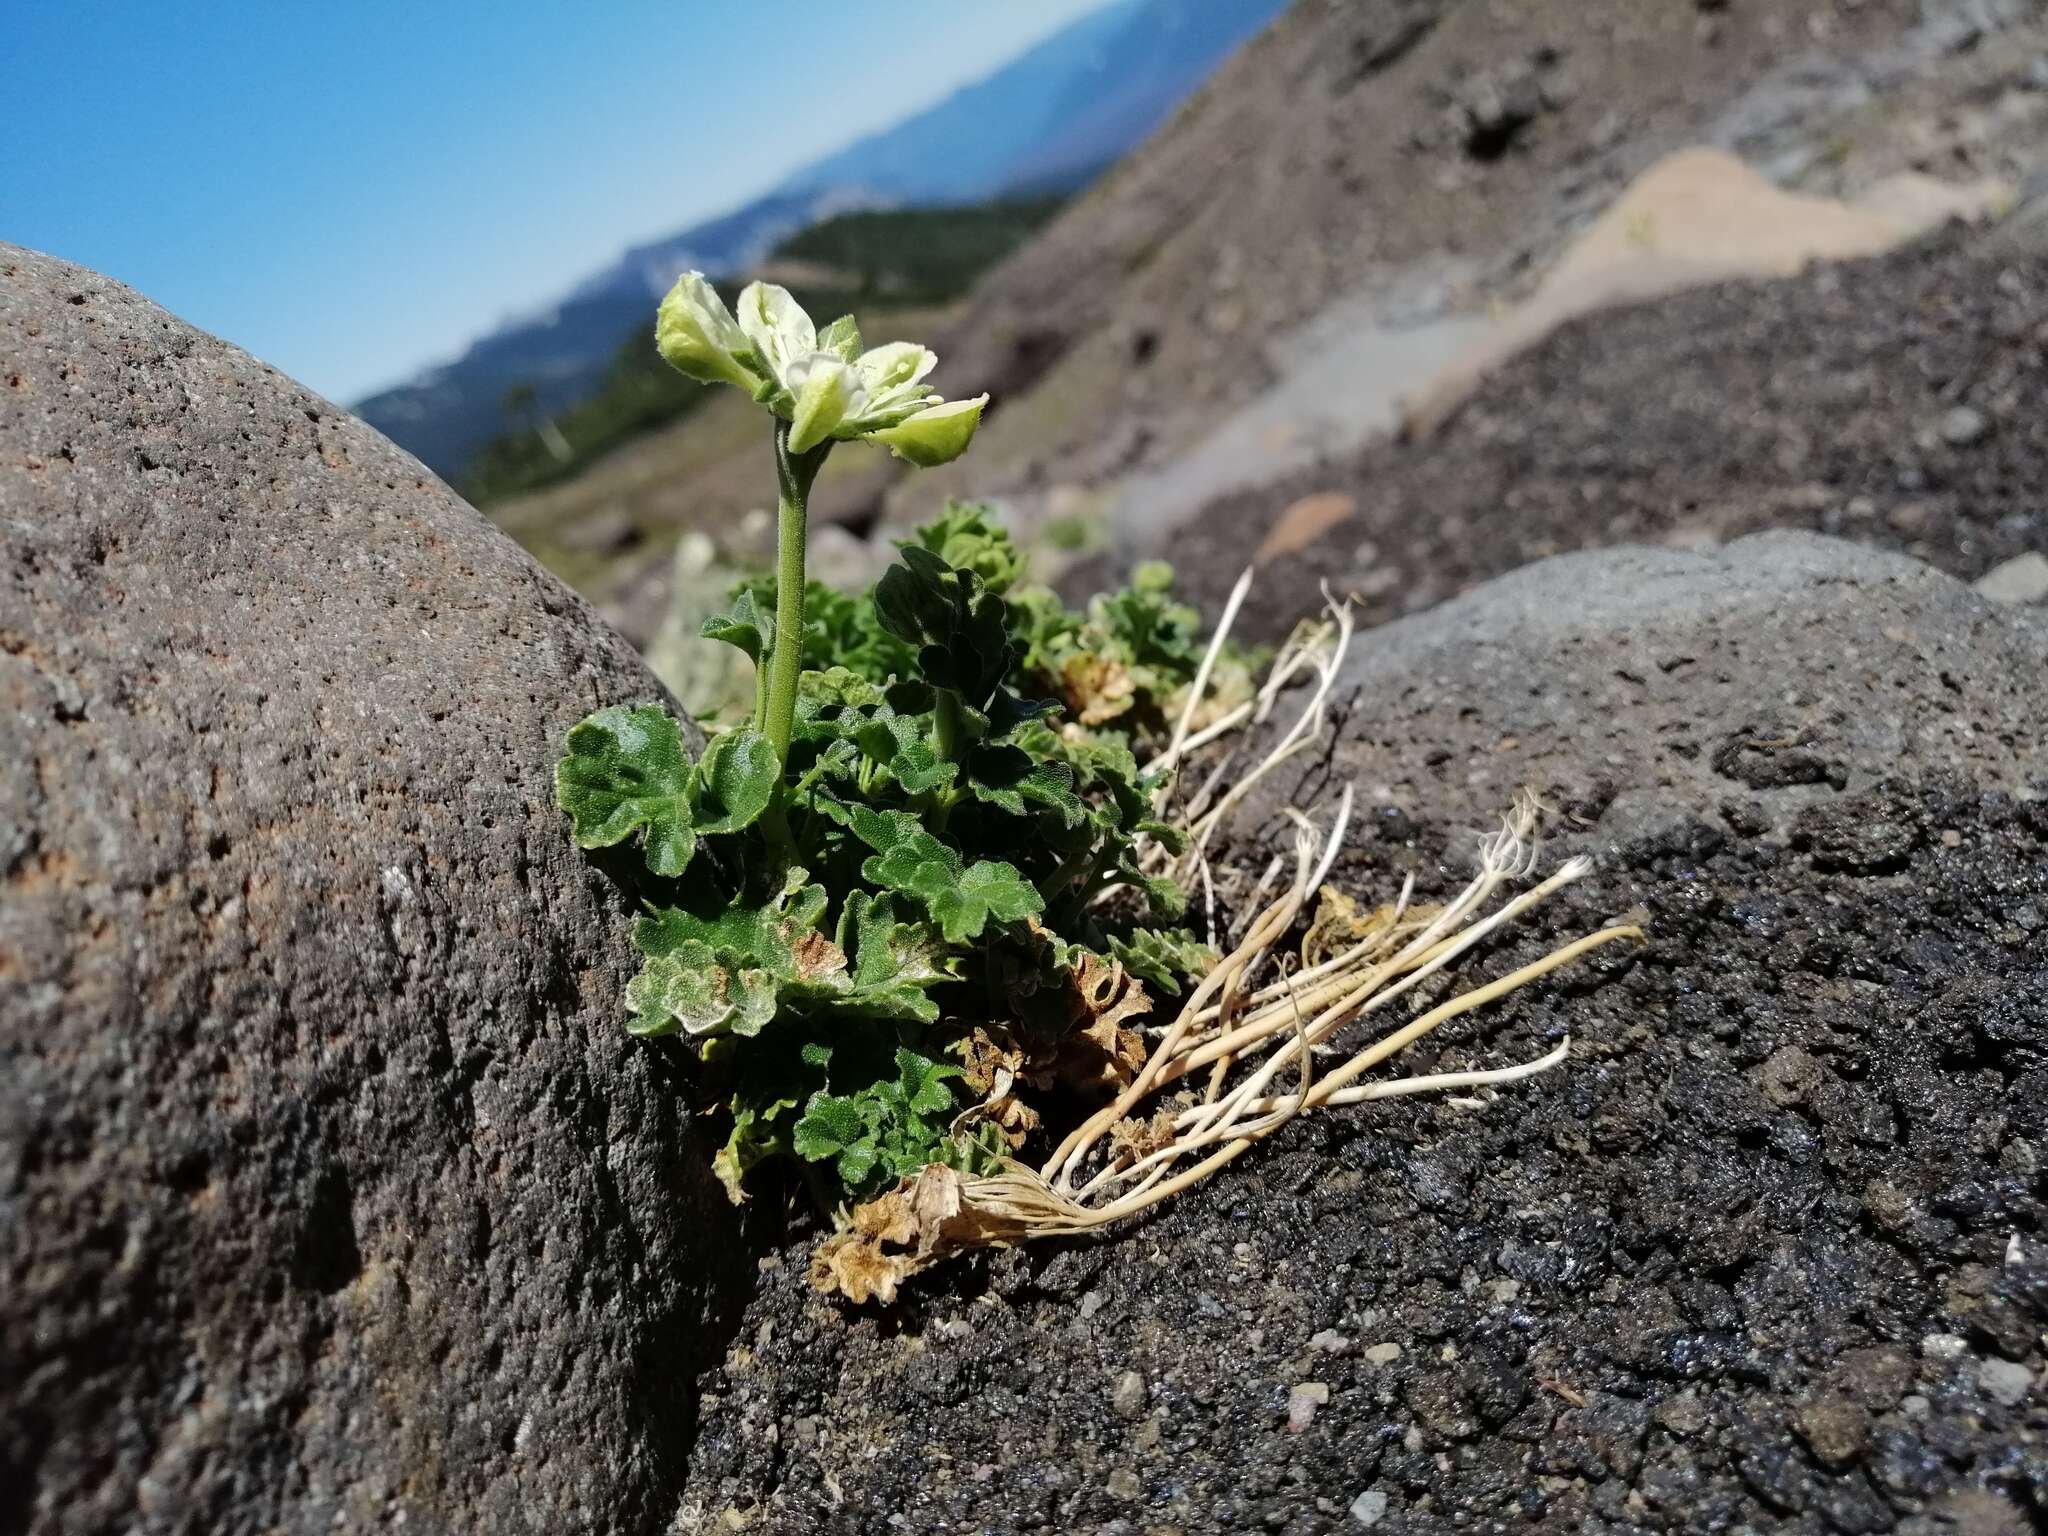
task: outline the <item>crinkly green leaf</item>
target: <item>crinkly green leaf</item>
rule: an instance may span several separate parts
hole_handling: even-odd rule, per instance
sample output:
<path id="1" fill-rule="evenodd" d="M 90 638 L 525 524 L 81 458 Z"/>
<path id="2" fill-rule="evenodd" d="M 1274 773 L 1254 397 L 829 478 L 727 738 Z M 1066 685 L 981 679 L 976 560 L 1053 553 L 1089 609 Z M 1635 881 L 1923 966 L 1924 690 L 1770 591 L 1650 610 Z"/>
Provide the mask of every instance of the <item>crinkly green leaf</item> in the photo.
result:
<path id="1" fill-rule="evenodd" d="M 983 860 L 966 867 L 953 887 L 928 904 L 948 939 L 954 942 L 979 936 L 988 919 L 1001 923 L 1017 922 L 1043 911 L 1043 900 L 1035 887 L 1008 862 Z"/>
<path id="2" fill-rule="evenodd" d="M 863 890 L 849 894 L 838 928 L 838 948 L 854 957 L 845 990 L 832 1000 L 831 1011 L 834 1015 L 926 1022 L 935 1022 L 940 1012 L 927 989 L 954 976 L 936 935 L 927 924 L 902 920 L 895 895 L 872 896 Z"/>
<path id="3" fill-rule="evenodd" d="M 802 956 L 810 944 L 829 899 L 823 885 L 809 884 L 786 889 L 779 898 L 755 907 L 736 902 L 707 917 L 682 908 L 660 909 L 640 918 L 635 924 L 635 943 L 649 957 L 670 954 L 692 939 L 741 957 L 745 964 L 762 968 L 781 979 L 799 979 L 803 973 Z"/>
<path id="4" fill-rule="evenodd" d="M 745 653 L 759 666 L 773 648 L 774 624 L 772 610 L 763 608 L 755 592 L 747 587 L 737 591 L 727 612 L 706 617 L 701 623 L 702 637 L 731 644 Z"/>
<path id="5" fill-rule="evenodd" d="M 932 552 L 914 544 L 902 547 L 900 562 L 891 566 L 876 585 L 874 599 L 877 616 L 883 627 L 905 643 L 918 647 L 918 667 L 924 678 L 936 687 L 953 689 L 972 707 L 981 708 L 1004 686 L 1014 657 L 1001 597 L 988 590 L 975 572 L 957 570 Z"/>
<path id="6" fill-rule="evenodd" d="M 692 769 L 676 722 L 658 705 L 616 706 L 593 713 L 569 732 L 565 754 L 556 765 L 557 804 L 571 816 L 579 846 L 591 848 L 614 846 L 637 832 L 643 833 L 643 856 L 650 872 L 663 877 L 680 876 L 689 863 L 696 844 L 688 800 Z"/>
<path id="7" fill-rule="evenodd" d="M 796 1154 L 809 1162 L 834 1161 L 843 1183 L 856 1190 L 871 1174 L 878 1156 L 876 1129 L 856 1099 L 821 1093 L 814 1095 L 802 1116 L 791 1129 L 791 1145 Z"/>
<path id="8" fill-rule="evenodd" d="M 1066 763 L 1035 761 L 1030 754 L 1015 745 L 982 745 L 968 755 L 968 785 L 977 797 L 1019 817 L 1034 809 L 1052 813 L 1064 828 L 1078 828 L 1086 818 L 1086 811 L 1074 790 L 1074 772 Z"/>
<path id="9" fill-rule="evenodd" d="M 910 1111 L 926 1115 L 941 1114 L 952 1107 L 952 1098 L 944 1079 L 960 1075 L 960 1067 L 922 1057 L 904 1047 L 896 1051 L 899 1086 L 904 1104 Z"/>
<path id="10" fill-rule="evenodd" d="M 916 816 L 900 811 L 877 812 L 860 804 L 844 807 L 848 826 L 877 853 L 861 866 L 865 879 L 919 899 L 951 944 L 979 937 L 989 920 L 1012 922 L 1040 913 L 1044 905 L 1038 891 L 1008 862 L 983 860 L 964 867 L 960 855 L 927 831 Z"/>
<path id="11" fill-rule="evenodd" d="M 1112 957 L 1129 972 L 1175 996 L 1180 993 L 1183 980 L 1195 980 L 1207 974 L 1219 960 L 1215 950 L 1183 932 L 1138 927 L 1127 936 L 1110 935 L 1106 943 Z"/>
<path id="12" fill-rule="evenodd" d="M 948 1127 L 956 1104 L 946 1080 L 961 1074 L 959 1068 L 899 1046 L 894 1055 L 895 1075 L 876 1079 L 851 1094 L 816 1093 L 792 1131 L 792 1146 L 799 1156 L 811 1161 L 832 1161 L 847 1187 L 856 1192 L 878 1176 L 893 1179 L 911 1177 L 931 1162 L 953 1163 L 969 1154 L 954 1146 Z"/>
<path id="13" fill-rule="evenodd" d="M 867 718 L 853 737 L 863 755 L 887 769 L 907 795 L 923 795 L 952 783 L 959 769 L 956 764 L 940 760 L 932 748 L 929 719 L 899 715 L 884 705 Z"/>
<path id="14" fill-rule="evenodd" d="M 628 984 L 626 996 L 632 1017 L 627 1028 L 637 1035 L 656 1036 L 682 1031 L 693 1036 L 716 1034 L 755 1035 L 772 1020 L 776 1007 L 776 977 L 765 968 L 745 966 L 731 951 L 719 951 L 700 940 L 690 939 L 661 954 L 648 956 L 639 974 Z"/>
<path id="15" fill-rule="evenodd" d="M 781 767 L 772 746 L 760 732 L 746 726 L 719 736 L 707 750 L 693 787 L 693 821 L 699 834 L 714 835 L 739 831 L 757 821 L 770 804 L 781 781 Z"/>
<path id="16" fill-rule="evenodd" d="M 1001 595 L 1023 578 L 1028 562 L 986 504 L 949 501 L 940 517 L 915 529 L 911 541 L 956 569 L 973 571 L 990 592 Z"/>

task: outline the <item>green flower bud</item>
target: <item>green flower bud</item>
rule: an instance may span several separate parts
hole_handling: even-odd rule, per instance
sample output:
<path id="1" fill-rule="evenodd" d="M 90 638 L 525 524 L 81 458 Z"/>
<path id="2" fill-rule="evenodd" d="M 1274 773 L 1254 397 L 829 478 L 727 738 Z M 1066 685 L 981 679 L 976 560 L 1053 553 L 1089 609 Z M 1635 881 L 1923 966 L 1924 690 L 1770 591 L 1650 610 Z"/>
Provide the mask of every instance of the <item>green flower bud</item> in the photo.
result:
<path id="1" fill-rule="evenodd" d="M 745 363 L 753 354 L 746 337 L 723 302 L 701 272 L 685 272 L 659 306 L 656 336 L 657 346 L 663 357 L 682 373 L 702 383 L 729 382 L 751 392 L 758 381 Z"/>
<path id="2" fill-rule="evenodd" d="M 898 456 L 920 467 L 936 467 L 959 457 L 971 442 L 989 396 L 985 394 L 971 399 L 930 405 L 893 426 L 877 429 L 867 434 L 872 440 L 884 443 Z"/>

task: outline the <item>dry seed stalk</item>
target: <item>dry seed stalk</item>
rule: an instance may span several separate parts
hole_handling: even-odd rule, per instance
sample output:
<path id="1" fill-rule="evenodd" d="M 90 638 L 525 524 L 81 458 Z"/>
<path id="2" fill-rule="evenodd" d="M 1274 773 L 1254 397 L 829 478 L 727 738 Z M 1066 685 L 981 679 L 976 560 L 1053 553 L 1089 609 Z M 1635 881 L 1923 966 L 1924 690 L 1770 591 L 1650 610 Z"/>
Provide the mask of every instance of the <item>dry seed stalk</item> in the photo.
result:
<path id="1" fill-rule="evenodd" d="M 1412 878 L 1394 903 L 1364 921 L 1349 946 L 1289 976 L 1273 953 L 1323 887 L 1349 825 L 1354 795 L 1347 785 L 1325 836 L 1298 807 L 1286 809 L 1295 826 L 1292 879 L 1253 916 L 1233 946 L 1155 1039 L 1142 1067 L 1122 1093 L 1067 1136 L 1038 1170 L 1012 1161 L 990 1176 L 970 1177 L 934 1164 L 908 1185 L 859 1208 L 852 1229 L 827 1240 L 813 1261 L 813 1282 L 857 1301 L 893 1299 L 900 1280 L 953 1254 L 988 1245 L 1089 1231 L 1143 1212 L 1207 1177 L 1300 1113 L 1405 1094 L 1496 1087 L 1547 1071 L 1567 1058 L 1569 1037 L 1540 1058 L 1496 1069 L 1438 1073 L 1364 1083 L 1358 1080 L 1452 1019 L 1497 1000 L 1606 944 L 1643 936 L 1635 925 L 1614 925 L 1577 939 L 1504 977 L 1458 995 L 1357 1046 L 1333 1066 L 1317 1064 L 1339 1032 L 1382 1011 L 1485 939 L 1591 871 L 1591 860 L 1574 857 L 1535 886 L 1486 911 L 1500 889 L 1534 874 L 1540 806 L 1526 793 L 1481 846 L 1478 873 L 1441 909 L 1411 909 Z M 1307 672 L 1314 678 L 1308 702 L 1263 758 L 1211 807 L 1204 789 L 1179 814 L 1191 841 L 1175 872 L 1208 880 L 1206 844 L 1244 800 L 1247 789 L 1290 758 L 1317 746 L 1328 726 L 1328 701 L 1353 634 L 1348 605 L 1330 602 L 1330 622 L 1296 634 L 1258 696 L 1228 718 L 1238 725 L 1268 719 L 1286 682 Z M 1166 1089 L 1207 1068 L 1207 1090 L 1137 1116 Z M 1193 698 L 1159 764 L 1176 765 L 1200 741 L 1187 735 Z M 1249 572 L 1239 583 L 1212 645 L 1212 659 L 1249 586 Z M 1279 859 L 1259 887 L 1260 897 L 1285 863 Z"/>

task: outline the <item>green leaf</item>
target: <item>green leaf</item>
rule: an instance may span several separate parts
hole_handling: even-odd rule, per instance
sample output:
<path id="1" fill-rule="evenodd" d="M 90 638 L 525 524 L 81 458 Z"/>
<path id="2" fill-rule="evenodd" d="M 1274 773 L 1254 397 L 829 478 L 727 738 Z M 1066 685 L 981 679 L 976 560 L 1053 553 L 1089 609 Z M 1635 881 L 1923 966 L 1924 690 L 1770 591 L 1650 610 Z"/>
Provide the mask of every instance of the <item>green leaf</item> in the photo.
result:
<path id="1" fill-rule="evenodd" d="M 1169 994 L 1179 995 L 1183 979 L 1197 979 L 1207 974 L 1219 960 L 1215 950 L 1184 933 L 1139 927 L 1126 937 L 1111 935 L 1106 942 L 1111 956 L 1133 975 L 1157 985 Z"/>
<path id="2" fill-rule="evenodd" d="M 868 1130 L 852 1099 L 820 1093 L 813 1096 L 805 1114 L 795 1124 L 792 1131 L 792 1146 L 799 1156 L 812 1161 L 824 1160 L 861 1141 L 868 1135 Z"/>
<path id="3" fill-rule="evenodd" d="M 977 797 L 1015 815 L 1026 815 L 1028 807 L 1051 811 L 1065 828 L 1078 828 L 1086 818 L 1086 811 L 1074 790 L 1074 771 L 1062 762 L 1035 762 L 1027 752 L 1013 745 L 983 746 L 974 750 L 968 757 L 968 785 Z"/>
<path id="4" fill-rule="evenodd" d="M 616 845 L 639 831 L 644 832 L 643 857 L 650 872 L 662 877 L 680 876 L 689 863 L 696 844 L 687 798 L 692 772 L 677 723 L 658 705 L 614 706 L 591 715 L 569 731 L 565 754 L 556 765 L 557 803 L 572 819 L 578 844 L 586 849 Z"/>
<path id="5" fill-rule="evenodd" d="M 697 831 L 706 836 L 743 830 L 761 816 L 770 804 L 781 781 L 781 770 L 773 748 L 764 735 L 749 727 L 727 732 L 712 743 L 699 767 L 694 790 L 693 820 Z"/>
<path id="6" fill-rule="evenodd" d="M 1011 864 L 984 860 L 963 868 L 961 856 L 927 831 L 915 816 L 901 811 L 876 812 L 856 803 L 845 808 L 850 828 L 877 853 L 862 864 L 865 879 L 920 899 L 950 944 L 978 937 L 990 919 L 1010 923 L 1039 913 L 1044 906 L 1038 892 Z"/>
<path id="7" fill-rule="evenodd" d="M 859 727 L 853 738 L 863 755 L 885 767 L 907 794 L 920 796 L 952 783 L 959 769 L 956 764 L 940 760 L 931 746 L 929 721 L 918 717 L 898 715 L 884 704 Z"/>
<path id="8" fill-rule="evenodd" d="M 804 1115 L 792 1128 L 792 1146 L 798 1156 L 808 1161 L 834 1161 L 838 1175 L 850 1191 L 857 1191 L 868 1182 L 879 1158 L 877 1127 L 883 1108 L 876 1100 L 846 1098 L 820 1093 L 813 1097 Z"/>
<path id="9" fill-rule="evenodd" d="M 957 570 L 934 553 L 914 544 L 901 548 L 901 561 L 887 569 L 874 591 L 875 612 L 882 626 L 904 643 L 918 647 L 918 666 L 925 679 L 935 686 L 954 689 L 970 706 L 982 709 L 1003 686 L 1016 655 L 1007 630 L 1004 603 L 974 572 Z"/>
<path id="10" fill-rule="evenodd" d="M 932 1022 L 940 1016 L 938 1006 L 927 994 L 928 988 L 953 977 L 936 937 L 925 924 L 901 921 L 893 895 L 874 897 L 862 890 L 848 895 L 838 930 L 839 949 L 853 955 L 850 992 L 834 1004 L 833 1012 L 864 1017 Z"/>
<path id="11" fill-rule="evenodd" d="M 1008 531 L 997 522 L 992 508 L 985 504 L 949 501 L 940 517 L 915 529 L 911 542 L 939 557 L 950 567 L 974 572 L 990 592 L 1001 595 L 1024 577 L 1028 560 L 1017 548 Z"/>
<path id="12" fill-rule="evenodd" d="M 945 1084 L 945 1078 L 962 1075 L 959 1067 L 927 1059 L 905 1048 L 898 1047 L 895 1058 L 898 1069 L 898 1082 L 904 1102 L 911 1111 L 926 1115 L 942 1113 L 953 1106 L 952 1094 Z"/>
<path id="13" fill-rule="evenodd" d="M 752 589 L 742 588 L 735 595 L 728 613 L 708 616 L 701 622 L 701 636 L 732 645 L 746 653 L 758 666 L 773 649 L 774 634 L 772 608 L 764 610 Z"/>
<path id="14" fill-rule="evenodd" d="M 693 1036 L 723 1033 L 752 1037 L 773 1019 L 776 1007 L 776 979 L 766 968 L 741 966 L 730 952 L 719 952 L 700 940 L 688 939 L 663 954 L 650 955 L 627 988 L 626 997 L 632 1015 L 627 1028 L 636 1035 L 659 1036 L 680 1030 Z"/>
<path id="15" fill-rule="evenodd" d="M 1004 924 L 1040 914 L 1044 906 L 1037 889 L 1008 862 L 983 860 L 965 868 L 955 887 L 928 905 L 950 942 L 978 937 L 989 918 Z"/>
<path id="16" fill-rule="evenodd" d="M 815 932 L 828 900 L 824 886 L 815 884 L 787 888 L 778 899 L 755 907 L 735 902 L 708 918 L 681 908 L 658 909 L 636 921 L 635 941 L 642 953 L 651 957 L 672 953 L 692 939 L 743 958 L 745 964 L 765 969 L 778 977 L 795 978 L 800 974 L 799 947 Z"/>

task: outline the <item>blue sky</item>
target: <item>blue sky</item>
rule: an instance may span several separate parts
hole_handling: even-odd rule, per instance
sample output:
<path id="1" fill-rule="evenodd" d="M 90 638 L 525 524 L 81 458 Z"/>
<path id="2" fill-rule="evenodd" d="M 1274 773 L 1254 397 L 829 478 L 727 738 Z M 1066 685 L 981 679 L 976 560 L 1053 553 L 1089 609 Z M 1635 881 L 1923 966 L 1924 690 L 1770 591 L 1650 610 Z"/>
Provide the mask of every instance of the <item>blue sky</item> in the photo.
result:
<path id="1" fill-rule="evenodd" d="M 0 238 L 61 255 L 131 284 L 189 321 L 232 340 L 333 398 L 350 401 L 453 353 L 506 315 L 538 306 L 633 242 L 661 236 L 742 202 L 800 164 L 896 121 L 988 71 L 1104 0 L 750 0 L 596 0 L 580 5 L 529 0 L 168 0 L 0 0 L 0 96 L 9 117 L 0 159 Z"/>

